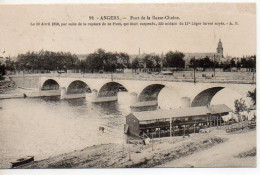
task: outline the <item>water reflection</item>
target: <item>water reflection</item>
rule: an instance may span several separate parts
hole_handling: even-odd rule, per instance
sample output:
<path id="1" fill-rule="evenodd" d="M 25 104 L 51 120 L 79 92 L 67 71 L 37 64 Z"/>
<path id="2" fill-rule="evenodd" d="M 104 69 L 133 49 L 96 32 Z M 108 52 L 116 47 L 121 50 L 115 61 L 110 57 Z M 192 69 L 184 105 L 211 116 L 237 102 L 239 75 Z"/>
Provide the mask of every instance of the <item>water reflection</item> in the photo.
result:
<path id="1" fill-rule="evenodd" d="M 87 104 L 85 98 L 79 98 L 77 99 L 72 99 L 64 100 L 64 102 L 67 102 L 69 106 L 73 107 L 78 106 L 76 107 L 82 106 L 86 106 Z"/>
<path id="2" fill-rule="evenodd" d="M 46 102 L 56 102 L 61 101 L 60 98 L 60 96 L 53 96 L 49 97 L 41 97 L 39 98 Z"/>
<path id="3" fill-rule="evenodd" d="M 98 103 L 95 103 L 93 104 L 93 108 L 98 109 L 98 110 L 103 112 L 103 114 L 108 115 L 120 115 L 122 114 L 120 110 L 119 112 L 119 105 L 117 101 L 112 102 Z"/>

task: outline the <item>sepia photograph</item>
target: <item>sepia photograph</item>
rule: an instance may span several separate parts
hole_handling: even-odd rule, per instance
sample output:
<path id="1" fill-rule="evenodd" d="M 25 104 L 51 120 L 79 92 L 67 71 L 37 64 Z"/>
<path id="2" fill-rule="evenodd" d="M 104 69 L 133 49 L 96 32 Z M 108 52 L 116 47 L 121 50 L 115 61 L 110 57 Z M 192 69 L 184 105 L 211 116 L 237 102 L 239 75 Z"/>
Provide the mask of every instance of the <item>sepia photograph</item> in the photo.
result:
<path id="1" fill-rule="evenodd" d="M 71 4 L 0 4 L 0 156 L 0 169 L 53 169 L 126 168 L 257 168 L 256 91 L 256 82 L 257 26 L 256 3 L 213 3 L 190 3 L 185 3 Z"/>

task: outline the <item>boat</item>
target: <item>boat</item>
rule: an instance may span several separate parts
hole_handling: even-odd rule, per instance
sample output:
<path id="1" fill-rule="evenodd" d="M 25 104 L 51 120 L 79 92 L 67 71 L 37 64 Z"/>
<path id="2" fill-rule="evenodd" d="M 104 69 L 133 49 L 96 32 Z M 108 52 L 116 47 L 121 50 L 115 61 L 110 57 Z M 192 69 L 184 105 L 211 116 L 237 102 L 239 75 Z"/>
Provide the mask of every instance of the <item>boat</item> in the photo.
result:
<path id="1" fill-rule="evenodd" d="M 22 158 L 18 159 L 14 162 L 11 162 L 12 166 L 12 168 L 22 165 L 23 165 L 30 162 L 34 161 L 34 156 L 29 156 Z"/>

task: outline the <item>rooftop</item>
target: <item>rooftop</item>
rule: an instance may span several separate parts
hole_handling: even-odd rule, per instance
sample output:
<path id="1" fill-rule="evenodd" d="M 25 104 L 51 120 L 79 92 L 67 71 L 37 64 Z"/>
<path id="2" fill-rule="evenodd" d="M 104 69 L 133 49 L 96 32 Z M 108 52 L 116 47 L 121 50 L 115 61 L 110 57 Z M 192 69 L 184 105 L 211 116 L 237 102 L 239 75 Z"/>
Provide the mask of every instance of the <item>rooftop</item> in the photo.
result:
<path id="1" fill-rule="evenodd" d="M 133 114 L 139 121 L 150 120 L 161 119 L 166 118 L 183 117 L 194 116 L 198 116 L 210 114 L 215 114 L 228 112 L 232 112 L 232 110 L 224 104 L 221 104 L 219 105 L 204 106 L 194 107 L 183 108 L 177 109 L 163 110 L 149 111 L 137 112 L 133 112 Z"/>
<path id="2" fill-rule="evenodd" d="M 185 58 L 183 59 L 191 58 L 195 57 L 195 59 L 200 58 L 205 58 L 206 56 L 210 57 L 214 57 L 214 54 L 217 58 L 218 56 L 222 56 L 222 55 L 218 53 L 213 52 L 211 53 L 183 53 L 185 54 Z"/>
<path id="3" fill-rule="evenodd" d="M 228 112 L 232 112 L 232 109 L 231 109 L 224 104 L 219 104 L 221 105 L 213 105 L 209 106 L 210 110 L 211 110 L 211 114 L 215 114 Z"/>

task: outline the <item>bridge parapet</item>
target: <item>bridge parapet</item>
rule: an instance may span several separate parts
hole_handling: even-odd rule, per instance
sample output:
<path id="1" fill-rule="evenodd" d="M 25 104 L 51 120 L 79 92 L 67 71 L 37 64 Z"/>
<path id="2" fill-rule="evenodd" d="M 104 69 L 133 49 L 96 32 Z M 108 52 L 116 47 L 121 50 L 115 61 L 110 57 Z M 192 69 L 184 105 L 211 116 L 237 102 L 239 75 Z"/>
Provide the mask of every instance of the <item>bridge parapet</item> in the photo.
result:
<path id="1" fill-rule="evenodd" d="M 93 73 L 84 73 L 86 74 L 78 73 L 68 73 L 59 75 L 57 74 L 44 74 L 45 77 L 55 77 L 70 78 L 68 77 L 74 78 L 78 78 L 99 79 L 111 79 L 113 77 L 113 80 L 129 80 L 150 81 L 154 81 L 175 82 L 188 82 L 192 83 L 194 81 L 193 78 L 193 73 L 189 71 L 184 71 L 182 72 L 175 72 L 174 75 L 164 75 L 142 74 L 131 74 L 113 73 L 113 76 L 111 74 L 103 73 L 105 74 Z M 210 72 L 197 72 L 196 75 L 196 82 L 199 83 L 222 83 L 243 84 L 255 84 L 256 80 L 253 72 L 219 72 L 216 77 L 207 76 L 205 77 L 201 75 L 204 74 L 210 74 L 211 76 Z M 34 75 L 39 76 L 39 74 Z"/>

